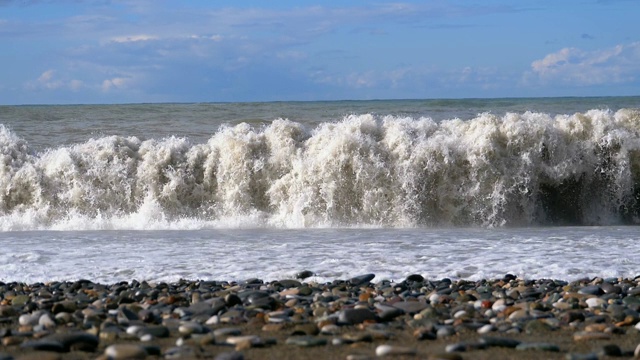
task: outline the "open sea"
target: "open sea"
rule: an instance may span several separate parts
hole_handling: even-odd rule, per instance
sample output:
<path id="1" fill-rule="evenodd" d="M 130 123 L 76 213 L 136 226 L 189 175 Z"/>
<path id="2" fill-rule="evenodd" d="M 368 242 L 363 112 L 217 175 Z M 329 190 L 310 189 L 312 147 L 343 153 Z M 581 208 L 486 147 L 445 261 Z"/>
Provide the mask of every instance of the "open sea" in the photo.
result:
<path id="1" fill-rule="evenodd" d="M 290 278 L 303 269 L 316 272 L 312 280 L 323 282 L 375 272 L 377 280 L 400 280 L 412 273 L 435 279 L 466 279 L 495 278 L 511 273 L 524 278 L 636 277 L 640 269 L 640 97 L 575 98 L 344 101 L 309 102 L 0 106 L 0 281 L 31 282 L 86 279 L 107 283 L 132 280 L 173 281 L 181 278 L 215 280 L 275 279 Z"/>

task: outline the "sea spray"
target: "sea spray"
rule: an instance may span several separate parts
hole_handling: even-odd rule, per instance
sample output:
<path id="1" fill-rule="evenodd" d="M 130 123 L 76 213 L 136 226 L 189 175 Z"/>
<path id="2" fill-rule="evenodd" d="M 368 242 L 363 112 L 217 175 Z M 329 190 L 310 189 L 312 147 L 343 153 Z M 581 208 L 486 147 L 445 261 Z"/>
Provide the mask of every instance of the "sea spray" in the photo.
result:
<path id="1" fill-rule="evenodd" d="M 630 224 L 639 223 L 640 117 L 638 110 L 622 109 L 615 112 L 606 110 L 555 116 L 537 112 L 510 113 L 500 116 L 485 112 L 470 120 L 451 119 L 438 122 L 426 117 L 384 116 L 369 114 L 345 116 L 341 121 L 325 122 L 312 128 L 288 119 L 277 119 L 264 126 L 244 124 L 222 126 L 206 143 L 192 143 L 189 138 L 172 137 L 143 140 L 136 137 L 116 136 L 97 137 L 82 143 L 61 145 L 36 152 L 30 149 L 29 144 L 4 126 L 0 127 L 0 226 L 4 229 L 105 229 L 250 226 L 282 228 L 364 226 L 404 227 Z"/>

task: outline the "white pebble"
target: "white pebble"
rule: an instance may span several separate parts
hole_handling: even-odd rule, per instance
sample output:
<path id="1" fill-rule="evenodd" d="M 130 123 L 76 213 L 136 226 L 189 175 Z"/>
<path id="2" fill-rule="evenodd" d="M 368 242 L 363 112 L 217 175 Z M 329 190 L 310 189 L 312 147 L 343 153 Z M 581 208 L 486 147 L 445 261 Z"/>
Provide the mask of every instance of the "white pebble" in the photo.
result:
<path id="1" fill-rule="evenodd" d="M 133 326 L 129 326 L 126 330 L 126 333 L 130 335 L 135 335 L 144 328 L 141 326 L 135 325 L 131 325 Z"/>
<path id="2" fill-rule="evenodd" d="M 56 323 L 55 321 L 51 316 L 50 314 L 46 313 L 44 313 L 39 317 L 38 324 L 42 326 L 47 329 L 56 327 Z"/>
<path id="3" fill-rule="evenodd" d="M 388 345 L 379 345 L 376 349 L 376 355 L 380 357 L 390 355 L 414 355 L 418 352 L 415 349 L 406 347 L 394 346 Z"/>
<path id="4" fill-rule="evenodd" d="M 138 345 L 134 344 L 114 344 L 106 348 L 104 353 L 108 358 L 113 359 L 142 359 L 146 358 L 147 354 L 146 350 L 142 347 Z"/>
<path id="5" fill-rule="evenodd" d="M 454 314 L 454 318 L 457 319 L 458 319 L 467 315 L 467 312 L 465 310 L 461 310 L 459 311 Z"/>
<path id="6" fill-rule="evenodd" d="M 254 335 L 248 335 L 244 336 L 237 336 L 229 337 L 225 340 L 227 344 L 236 345 L 242 343 L 249 342 L 253 344 L 254 343 L 258 343 L 260 342 L 260 338 L 258 336 Z"/>
<path id="7" fill-rule="evenodd" d="M 585 302 L 588 306 L 589 308 L 593 308 L 600 307 L 605 304 L 606 304 L 606 301 L 600 298 L 594 297 L 595 298 L 590 298 L 585 300 Z"/>
<path id="8" fill-rule="evenodd" d="M 486 334 L 490 332 L 495 331 L 495 326 L 491 324 L 487 324 L 479 328 L 477 331 L 480 334 Z"/>
<path id="9" fill-rule="evenodd" d="M 218 315 L 213 315 L 204 323 L 207 325 L 216 325 L 220 323 L 220 320 Z"/>

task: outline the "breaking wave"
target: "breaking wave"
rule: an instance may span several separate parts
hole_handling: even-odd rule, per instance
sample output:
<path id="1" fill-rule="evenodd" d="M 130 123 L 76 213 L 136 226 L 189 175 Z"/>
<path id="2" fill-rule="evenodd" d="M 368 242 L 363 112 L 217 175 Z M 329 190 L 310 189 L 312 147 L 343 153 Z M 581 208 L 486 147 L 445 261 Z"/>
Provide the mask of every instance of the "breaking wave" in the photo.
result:
<path id="1" fill-rule="evenodd" d="M 6 230 L 57 229 L 145 229 L 231 227 L 275 227 L 279 228 L 364 226 L 401 227 L 572 225 L 634 224 L 640 222 L 640 110 L 622 109 L 616 112 L 601 110 L 553 116 L 543 113 L 506 113 L 503 117 L 486 113 L 469 120 L 454 119 L 437 122 L 429 118 L 366 115 L 349 115 L 340 121 L 323 123 L 312 129 L 285 119 L 278 119 L 263 127 L 246 124 L 221 127 L 206 143 L 192 144 L 188 138 L 170 137 L 143 141 L 135 137 L 109 136 L 38 152 L 30 150 L 29 144 L 6 127 L 0 126 L 0 228 Z"/>

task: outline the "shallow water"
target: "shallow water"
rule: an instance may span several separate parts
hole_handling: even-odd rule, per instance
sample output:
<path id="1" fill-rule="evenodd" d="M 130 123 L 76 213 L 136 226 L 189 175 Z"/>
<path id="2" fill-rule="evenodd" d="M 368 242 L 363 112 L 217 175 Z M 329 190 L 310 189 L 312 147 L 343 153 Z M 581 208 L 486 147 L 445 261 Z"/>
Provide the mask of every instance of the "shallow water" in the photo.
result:
<path id="1" fill-rule="evenodd" d="M 138 280 L 171 281 L 180 279 L 243 280 L 253 277 L 269 280 L 288 278 L 305 269 L 316 272 L 314 280 L 322 282 L 339 278 L 344 279 L 370 272 L 376 274 L 374 281 L 384 279 L 401 280 L 408 275 L 416 273 L 431 279 L 452 278 L 476 279 L 501 277 L 508 272 L 526 278 L 552 278 L 568 280 L 586 277 L 635 277 L 640 266 L 639 227 L 552 227 L 505 229 L 306 229 L 302 230 L 252 229 L 157 231 L 32 231 L 0 233 L 0 280 L 17 280 L 29 282 L 86 278 L 102 282 Z"/>

